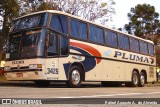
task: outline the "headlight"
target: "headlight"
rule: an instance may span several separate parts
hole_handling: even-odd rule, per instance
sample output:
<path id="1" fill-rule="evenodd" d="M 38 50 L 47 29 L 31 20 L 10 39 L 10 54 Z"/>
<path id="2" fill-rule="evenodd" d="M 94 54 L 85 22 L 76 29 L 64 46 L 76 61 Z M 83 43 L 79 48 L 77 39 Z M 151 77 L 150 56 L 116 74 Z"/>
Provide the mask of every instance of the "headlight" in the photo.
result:
<path id="1" fill-rule="evenodd" d="M 29 67 L 29 69 L 33 69 L 42 68 L 42 64 L 30 64 Z"/>
<path id="2" fill-rule="evenodd" d="M 9 71 L 10 70 L 10 66 L 6 66 L 5 68 L 4 66 L 4 71 Z"/>

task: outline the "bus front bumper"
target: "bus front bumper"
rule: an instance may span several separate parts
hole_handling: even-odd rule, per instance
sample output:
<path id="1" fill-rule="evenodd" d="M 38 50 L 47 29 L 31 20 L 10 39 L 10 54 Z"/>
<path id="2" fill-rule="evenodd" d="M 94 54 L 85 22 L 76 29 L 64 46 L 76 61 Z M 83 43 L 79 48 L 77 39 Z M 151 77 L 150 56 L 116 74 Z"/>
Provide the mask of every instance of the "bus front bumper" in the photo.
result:
<path id="1" fill-rule="evenodd" d="M 46 80 L 46 78 L 43 73 L 42 71 L 26 71 L 24 72 L 10 72 L 4 73 L 5 76 L 7 80 Z"/>

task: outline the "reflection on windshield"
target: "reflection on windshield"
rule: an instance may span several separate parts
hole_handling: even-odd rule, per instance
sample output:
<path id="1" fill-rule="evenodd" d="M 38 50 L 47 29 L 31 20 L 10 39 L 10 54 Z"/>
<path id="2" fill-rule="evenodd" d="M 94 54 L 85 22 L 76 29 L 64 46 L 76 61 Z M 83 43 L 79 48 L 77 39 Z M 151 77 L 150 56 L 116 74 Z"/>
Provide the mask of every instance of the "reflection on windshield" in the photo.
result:
<path id="1" fill-rule="evenodd" d="M 39 35 L 41 34 L 37 33 L 35 34 L 31 34 L 22 36 L 22 40 L 20 41 L 22 41 L 21 46 L 22 44 L 22 50 L 29 47 L 35 47 L 35 45 L 38 45 L 39 39 Z"/>
<path id="2" fill-rule="evenodd" d="M 37 27 L 42 25 L 44 21 L 44 14 L 38 14 L 40 15 L 29 16 L 24 18 L 20 18 L 20 19 L 14 21 L 12 30 L 15 31 L 21 30 L 22 29 L 26 29 L 34 27 Z"/>
<path id="3" fill-rule="evenodd" d="M 13 35 L 11 39 L 10 37 L 10 49 L 9 47 L 10 53 L 12 53 L 10 56 L 12 57 L 13 55 L 15 59 L 16 57 L 16 60 L 19 56 L 18 52 L 19 54 L 19 47 L 20 43 L 21 35 L 17 34 L 18 35 Z"/>
<path id="4" fill-rule="evenodd" d="M 22 33 L 18 34 L 10 35 L 10 46 L 9 51 L 10 55 L 10 59 L 15 60 L 13 59 L 24 58 L 30 58 L 35 57 L 42 56 L 43 52 L 44 49 L 43 49 L 42 45 L 44 45 L 44 39 L 42 39 L 40 35 L 41 33 L 39 31 L 37 32 Z"/>

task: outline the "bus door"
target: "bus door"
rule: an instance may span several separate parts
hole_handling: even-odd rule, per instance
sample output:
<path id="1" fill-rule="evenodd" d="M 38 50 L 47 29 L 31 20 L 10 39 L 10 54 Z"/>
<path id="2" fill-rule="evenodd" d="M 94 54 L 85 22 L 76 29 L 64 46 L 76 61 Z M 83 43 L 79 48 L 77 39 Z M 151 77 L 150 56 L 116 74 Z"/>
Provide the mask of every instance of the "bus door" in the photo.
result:
<path id="1" fill-rule="evenodd" d="M 65 69 L 66 67 L 67 62 L 68 64 L 67 58 L 69 54 L 69 40 L 66 35 L 58 34 L 60 33 L 50 32 L 49 35 L 49 39 L 47 48 L 47 52 L 46 67 L 46 71 L 47 79 L 56 80 L 66 80 L 66 72 L 68 71 L 64 71 L 69 69 Z"/>
<path id="2" fill-rule="evenodd" d="M 47 48 L 46 49 L 47 53 L 46 51 L 47 56 L 46 61 L 45 73 L 48 80 L 58 80 L 59 74 L 58 68 L 59 66 L 59 57 L 58 59 L 59 55 L 59 39 L 58 34 L 55 33 L 51 31 L 49 31 L 49 35 L 47 45 L 46 43 Z"/>

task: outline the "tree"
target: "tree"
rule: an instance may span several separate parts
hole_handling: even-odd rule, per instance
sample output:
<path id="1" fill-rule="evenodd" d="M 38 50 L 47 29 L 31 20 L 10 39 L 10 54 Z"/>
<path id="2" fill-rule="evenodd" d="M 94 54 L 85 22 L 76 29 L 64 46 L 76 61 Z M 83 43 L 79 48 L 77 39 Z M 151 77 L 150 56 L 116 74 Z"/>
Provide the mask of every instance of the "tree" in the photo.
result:
<path id="1" fill-rule="evenodd" d="M 138 4 L 138 5 L 134 7 L 136 8 L 131 8 L 130 13 L 128 13 L 129 23 L 124 25 L 125 30 L 130 34 L 133 34 L 142 38 L 146 38 L 151 36 L 154 35 L 160 35 L 160 23 L 158 19 L 159 15 L 155 10 L 154 6 L 152 6 L 148 4 Z"/>
<path id="2" fill-rule="evenodd" d="M 0 15 L 2 18 L 0 20 L 1 23 L 0 26 L 2 28 L 2 32 L 0 36 L 0 55 L 3 55 L 2 54 L 2 48 L 5 42 L 6 42 L 6 38 L 8 37 L 9 30 L 12 22 L 14 18 L 16 18 L 19 14 L 19 5 L 17 1 L 18 0 L 0 0 Z M 1 56 L 0 56 L 0 60 L 1 60 Z"/>
<path id="3" fill-rule="evenodd" d="M 157 59 L 160 59 L 160 51 L 159 53 L 160 45 L 160 22 L 158 18 L 159 18 L 159 15 L 156 11 L 155 13 L 155 9 L 154 6 L 152 6 L 148 4 L 138 4 L 138 5 L 134 7 L 136 8 L 131 8 L 130 13 L 128 13 L 128 17 L 130 21 L 128 24 L 125 24 L 124 28 L 129 34 L 133 34 L 139 37 L 151 40 L 152 41 L 153 41 L 156 47 L 155 50 L 156 50 L 157 64 L 160 65 L 160 60 Z"/>
<path id="4" fill-rule="evenodd" d="M 28 14 L 34 12 L 46 10 L 57 10 L 53 7 L 53 3 L 52 2 L 48 2 L 45 0 L 18 0 L 19 3 L 21 7 L 20 8 L 20 15 Z"/>
<path id="5" fill-rule="evenodd" d="M 80 16 L 78 17 L 84 18 L 88 20 L 93 21 L 98 20 L 96 19 L 101 18 L 99 19 L 104 25 L 106 21 L 111 20 L 111 14 L 116 12 L 112 6 L 113 5 L 116 3 L 112 1 L 114 0 L 109 0 L 106 2 L 101 1 L 103 0 L 44 0 L 21 0 L 22 7 L 26 7 L 21 10 L 23 10 L 22 13 L 29 13 L 37 11 L 48 10 L 48 9 L 53 10 L 57 10 L 69 13 L 73 15 Z"/>

